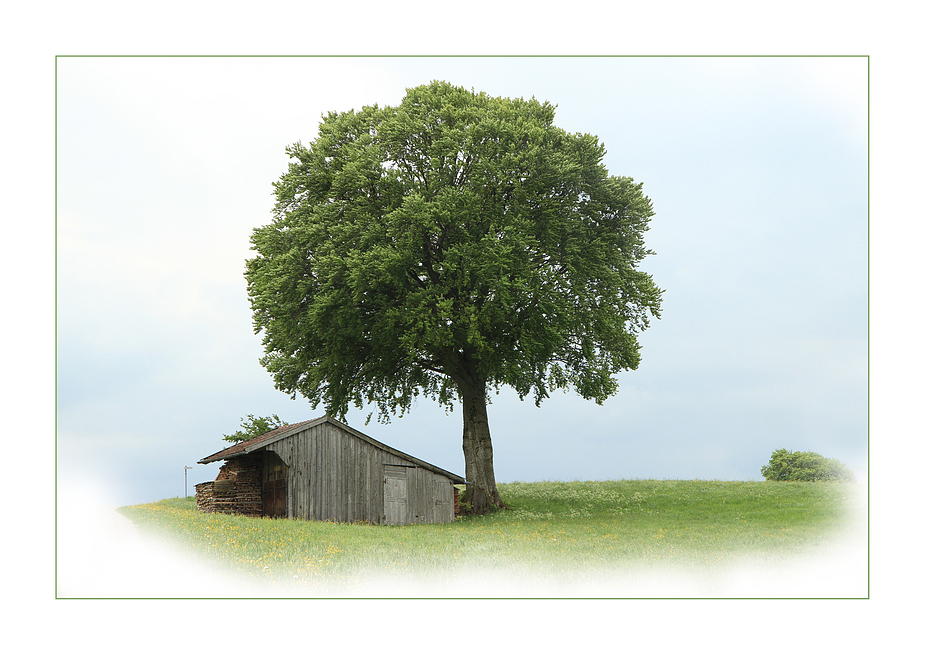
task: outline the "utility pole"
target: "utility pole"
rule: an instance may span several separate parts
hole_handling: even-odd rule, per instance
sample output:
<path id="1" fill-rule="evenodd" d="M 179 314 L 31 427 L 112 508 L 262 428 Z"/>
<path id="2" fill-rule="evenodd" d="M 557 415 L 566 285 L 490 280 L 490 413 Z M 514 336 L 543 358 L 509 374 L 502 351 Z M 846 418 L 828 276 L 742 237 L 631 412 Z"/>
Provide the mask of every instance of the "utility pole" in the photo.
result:
<path id="1" fill-rule="evenodd" d="M 188 498 L 187 473 L 187 471 L 192 469 L 194 467 L 188 466 L 184 466 L 184 480 L 185 498 Z"/>

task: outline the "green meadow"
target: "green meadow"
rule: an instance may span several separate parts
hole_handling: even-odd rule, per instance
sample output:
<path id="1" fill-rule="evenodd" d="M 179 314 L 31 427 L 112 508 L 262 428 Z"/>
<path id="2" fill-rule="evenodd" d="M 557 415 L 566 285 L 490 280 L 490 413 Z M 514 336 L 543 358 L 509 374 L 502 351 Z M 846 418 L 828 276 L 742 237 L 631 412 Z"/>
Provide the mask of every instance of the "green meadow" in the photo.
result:
<path id="1" fill-rule="evenodd" d="M 498 488 L 511 509 L 476 517 L 461 517 L 452 524 L 393 526 L 271 519 L 197 512 L 194 499 L 170 499 L 118 509 L 145 534 L 160 536 L 201 556 L 211 564 L 241 580 L 280 585 L 300 585 L 307 593 L 348 591 L 379 575 L 393 580 L 438 582 L 477 571 L 484 576 L 527 576 L 591 580 L 632 571 L 683 569 L 700 570 L 756 562 L 780 566 L 822 553 L 845 537 L 863 532 L 867 521 L 858 485 L 844 483 L 624 480 L 616 481 L 507 483 Z"/>

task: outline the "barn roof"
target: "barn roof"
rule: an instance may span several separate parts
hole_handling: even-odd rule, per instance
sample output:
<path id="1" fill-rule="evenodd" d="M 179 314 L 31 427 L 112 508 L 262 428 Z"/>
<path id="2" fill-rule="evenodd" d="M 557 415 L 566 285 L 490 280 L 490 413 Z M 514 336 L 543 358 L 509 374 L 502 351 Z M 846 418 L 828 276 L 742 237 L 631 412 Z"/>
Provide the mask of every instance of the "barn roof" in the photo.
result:
<path id="1" fill-rule="evenodd" d="M 327 422 L 378 448 L 409 461 L 423 468 L 446 476 L 456 483 L 461 484 L 465 482 L 464 478 L 383 444 L 335 419 L 327 416 L 317 418 L 293 424 L 284 425 L 245 441 L 239 442 L 225 449 L 199 460 L 199 464 L 207 464 L 245 455 L 262 449 L 275 442 L 286 438 L 303 430 Z"/>
<path id="2" fill-rule="evenodd" d="M 198 463 L 205 464 L 228 459 L 251 452 L 259 446 L 268 445 L 265 442 L 275 441 L 274 437 L 295 432 L 310 426 L 309 424 L 322 422 L 325 417 L 321 417 L 294 424 L 287 424 L 265 433 L 237 443 L 225 449 L 201 459 Z"/>

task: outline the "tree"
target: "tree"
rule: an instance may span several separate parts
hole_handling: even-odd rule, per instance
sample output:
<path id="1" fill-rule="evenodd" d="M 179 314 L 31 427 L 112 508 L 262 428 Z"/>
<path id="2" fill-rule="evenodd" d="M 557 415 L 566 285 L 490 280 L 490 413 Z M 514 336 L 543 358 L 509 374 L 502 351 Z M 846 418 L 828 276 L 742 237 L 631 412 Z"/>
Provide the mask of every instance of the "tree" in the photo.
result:
<path id="1" fill-rule="evenodd" d="M 852 470 L 836 459 L 826 458 L 815 452 L 794 452 L 784 449 L 778 449 L 772 453 L 769 463 L 761 468 L 762 475 L 769 481 L 845 481 L 852 482 L 856 480 Z"/>
<path id="2" fill-rule="evenodd" d="M 437 401 L 449 410 L 461 401 L 467 489 L 463 497 L 479 513 L 504 505 L 496 487 L 487 409 L 489 391 L 509 384 L 522 399 L 533 393 L 537 405 L 555 389 L 574 387 L 582 397 L 600 402 L 617 392 L 616 372 L 639 365 L 638 333 L 647 327 L 649 315 L 659 316 L 661 291 L 637 265 L 648 254 L 642 236 L 653 213 L 649 199 L 631 178 L 610 176 L 601 162 L 606 150 L 592 134 L 570 134 L 553 125 L 554 106 L 539 101 L 493 97 L 440 82 L 409 89 L 399 106 L 327 113 L 309 147 L 296 143 L 288 148 L 289 169 L 275 184 L 274 222 L 254 230 L 251 241 L 257 256 L 247 261 L 246 275 L 255 331 L 262 332 L 265 355 L 261 360 L 279 389 L 324 405 L 329 414 L 342 417 L 350 405 L 376 404 L 381 422 L 406 411 L 419 394 Z"/>
<path id="3" fill-rule="evenodd" d="M 288 424 L 287 422 L 280 420 L 278 416 L 274 414 L 268 417 L 256 417 L 252 414 L 248 414 L 246 419 L 242 417 L 241 424 L 242 429 L 230 435 L 223 435 L 224 440 L 235 443 L 246 440 L 266 433 L 274 429 Z"/>

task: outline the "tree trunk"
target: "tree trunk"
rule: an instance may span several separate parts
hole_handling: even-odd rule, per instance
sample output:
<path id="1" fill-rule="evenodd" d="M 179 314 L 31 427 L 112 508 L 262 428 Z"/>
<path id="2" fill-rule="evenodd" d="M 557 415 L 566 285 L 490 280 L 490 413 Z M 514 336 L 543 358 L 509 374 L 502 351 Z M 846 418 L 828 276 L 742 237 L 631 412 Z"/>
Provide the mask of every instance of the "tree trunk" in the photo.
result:
<path id="1" fill-rule="evenodd" d="M 493 509 L 508 508 L 501 499 L 496 486 L 493 465 L 493 455 L 487 413 L 487 396 L 484 383 L 480 386 L 458 385 L 463 405 L 463 448 L 465 459 L 467 488 L 461 500 L 471 505 L 473 514 L 483 514 Z"/>

